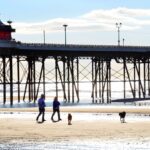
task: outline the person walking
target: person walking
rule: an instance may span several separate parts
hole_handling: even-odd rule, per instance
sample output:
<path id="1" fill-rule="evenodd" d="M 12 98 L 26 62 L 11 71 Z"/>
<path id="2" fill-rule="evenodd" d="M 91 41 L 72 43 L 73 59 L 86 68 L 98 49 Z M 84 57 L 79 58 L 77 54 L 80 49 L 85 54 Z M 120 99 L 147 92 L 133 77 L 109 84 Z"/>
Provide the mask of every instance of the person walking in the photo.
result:
<path id="1" fill-rule="evenodd" d="M 38 100 L 39 113 L 36 119 L 37 122 L 39 118 L 42 114 L 42 122 L 46 121 L 44 117 L 45 117 L 45 105 L 46 107 L 45 100 L 45 96 L 43 93 L 40 98 Z"/>
<path id="2" fill-rule="evenodd" d="M 59 111 L 60 102 L 59 102 L 57 97 L 58 96 L 54 97 L 53 104 L 53 112 L 51 118 L 52 121 L 55 122 L 53 118 L 56 112 L 58 113 L 58 121 L 62 120 L 60 117 L 60 109 Z"/>

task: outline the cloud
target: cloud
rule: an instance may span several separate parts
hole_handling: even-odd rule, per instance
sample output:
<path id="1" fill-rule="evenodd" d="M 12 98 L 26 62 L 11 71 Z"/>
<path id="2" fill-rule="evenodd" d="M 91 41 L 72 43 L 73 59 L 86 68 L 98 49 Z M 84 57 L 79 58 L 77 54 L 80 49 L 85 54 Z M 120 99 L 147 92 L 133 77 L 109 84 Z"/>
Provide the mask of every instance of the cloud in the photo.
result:
<path id="1" fill-rule="evenodd" d="M 122 22 L 122 30 L 136 30 L 142 28 L 142 27 L 150 25 L 150 9 L 138 9 L 121 8 L 117 8 L 113 9 L 101 9 L 92 11 L 75 18 L 61 18 L 51 19 L 43 22 L 33 23 L 21 23 L 17 22 L 13 24 L 13 27 L 17 29 L 17 33 L 26 34 L 35 34 L 43 32 L 45 29 L 47 33 L 54 32 L 58 32 L 63 31 L 62 29 L 62 25 L 64 24 L 68 24 L 69 31 L 75 32 L 84 31 L 111 31 L 116 30 L 115 25 L 116 22 Z"/>
<path id="2" fill-rule="evenodd" d="M 140 28 L 145 25 L 150 25 L 150 9 L 138 9 L 120 8 L 115 8 L 117 9 L 103 10 L 95 10 L 82 16 L 82 18 L 89 20 L 93 20 L 93 21 L 101 23 L 106 23 L 111 25 L 113 23 L 118 22 L 122 22 L 124 27 L 124 30 L 134 30 Z"/>

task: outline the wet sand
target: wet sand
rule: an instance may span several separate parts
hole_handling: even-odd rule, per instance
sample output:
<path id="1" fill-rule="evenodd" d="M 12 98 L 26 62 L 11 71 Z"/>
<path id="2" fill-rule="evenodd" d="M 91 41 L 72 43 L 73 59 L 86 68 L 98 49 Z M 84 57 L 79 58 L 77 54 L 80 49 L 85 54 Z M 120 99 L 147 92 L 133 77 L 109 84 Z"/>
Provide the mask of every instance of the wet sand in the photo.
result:
<path id="1" fill-rule="evenodd" d="M 146 106 L 64 106 L 60 108 L 61 112 L 70 112 L 87 113 L 118 113 L 122 111 L 126 111 L 127 113 L 131 113 L 146 114 L 150 114 L 150 106 L 144 107 Z M 38 108 L 37 107 L 33 107 L 31 108 L 0 108 L 0 112 L 37 112 L 38 110 Z M 52 108 L 50 107 L 46 107 L 46 112 L 52 112 Z"/>

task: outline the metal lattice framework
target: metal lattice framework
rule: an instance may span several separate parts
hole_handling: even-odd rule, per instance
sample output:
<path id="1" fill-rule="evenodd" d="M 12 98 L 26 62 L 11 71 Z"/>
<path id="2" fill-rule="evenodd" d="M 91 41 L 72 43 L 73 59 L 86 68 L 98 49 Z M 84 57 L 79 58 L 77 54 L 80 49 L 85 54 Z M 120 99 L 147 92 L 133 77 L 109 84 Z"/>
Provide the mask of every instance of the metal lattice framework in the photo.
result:
<path id="1" fill-rule="evenodd" d="M 90 95 L 89 99 L 91 99 L 93 103 L 112 103 L 113 91 L 114 83 L 120 82 L 123 94 L 122 98 L 125 102 L 127 98 L 137 99 L 141 98 L 146 99 L 150 94 L 150 47 L 132 47 L 110 46 L 99 46 L 77 45 L 66 45 L 48 44 L 50 45 L 42 44 L 31 44 L 13 43 L 9 43 L 0 45 L 0 89 L 1 98 L 5 104 L 8 100 L 12 106 L 14 100 L 18 100 L 18 102 L 27 100 L 35 102 L 40 92 L 44 93 L 47 97 L 49 92 L 54 91 L 56 96 L 62 96 L 65 102 L 72 102 L 72 103 L 81 101 L 81 91 L 84 91 L 81 88 L 81 83 L 85 83 L 88 82 L 90 86 Z M 127 94 L 130 93 L 130 96 Z"/>

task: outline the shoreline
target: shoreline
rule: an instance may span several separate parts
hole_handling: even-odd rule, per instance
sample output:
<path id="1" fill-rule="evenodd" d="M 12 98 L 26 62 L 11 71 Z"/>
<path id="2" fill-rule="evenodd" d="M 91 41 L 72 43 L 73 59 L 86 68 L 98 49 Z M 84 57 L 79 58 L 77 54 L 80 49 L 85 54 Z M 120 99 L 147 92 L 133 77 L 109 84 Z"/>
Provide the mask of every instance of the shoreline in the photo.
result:
<path id="1" fill-rule="evenodd" d="M 85 113 L 118 113 L 124 111 L 126 111 L 128 113 L 147 114 L 150 114 L 150 108 L 149 106 L 145 107 L 147 106 L 66 106 L 62 106 L 61 108 L 60 106 L 60 111 L 63 112 L 67 112 L 74 113 L 72 112 Z M 0 112 L 38 112 L 38 107 L 31 107 L 27 108 L 27 107 L 25 108 L 0 108 Z M 47 112 L 52 112 L 52 107 L 46 107 L 45 110 Z"/>

